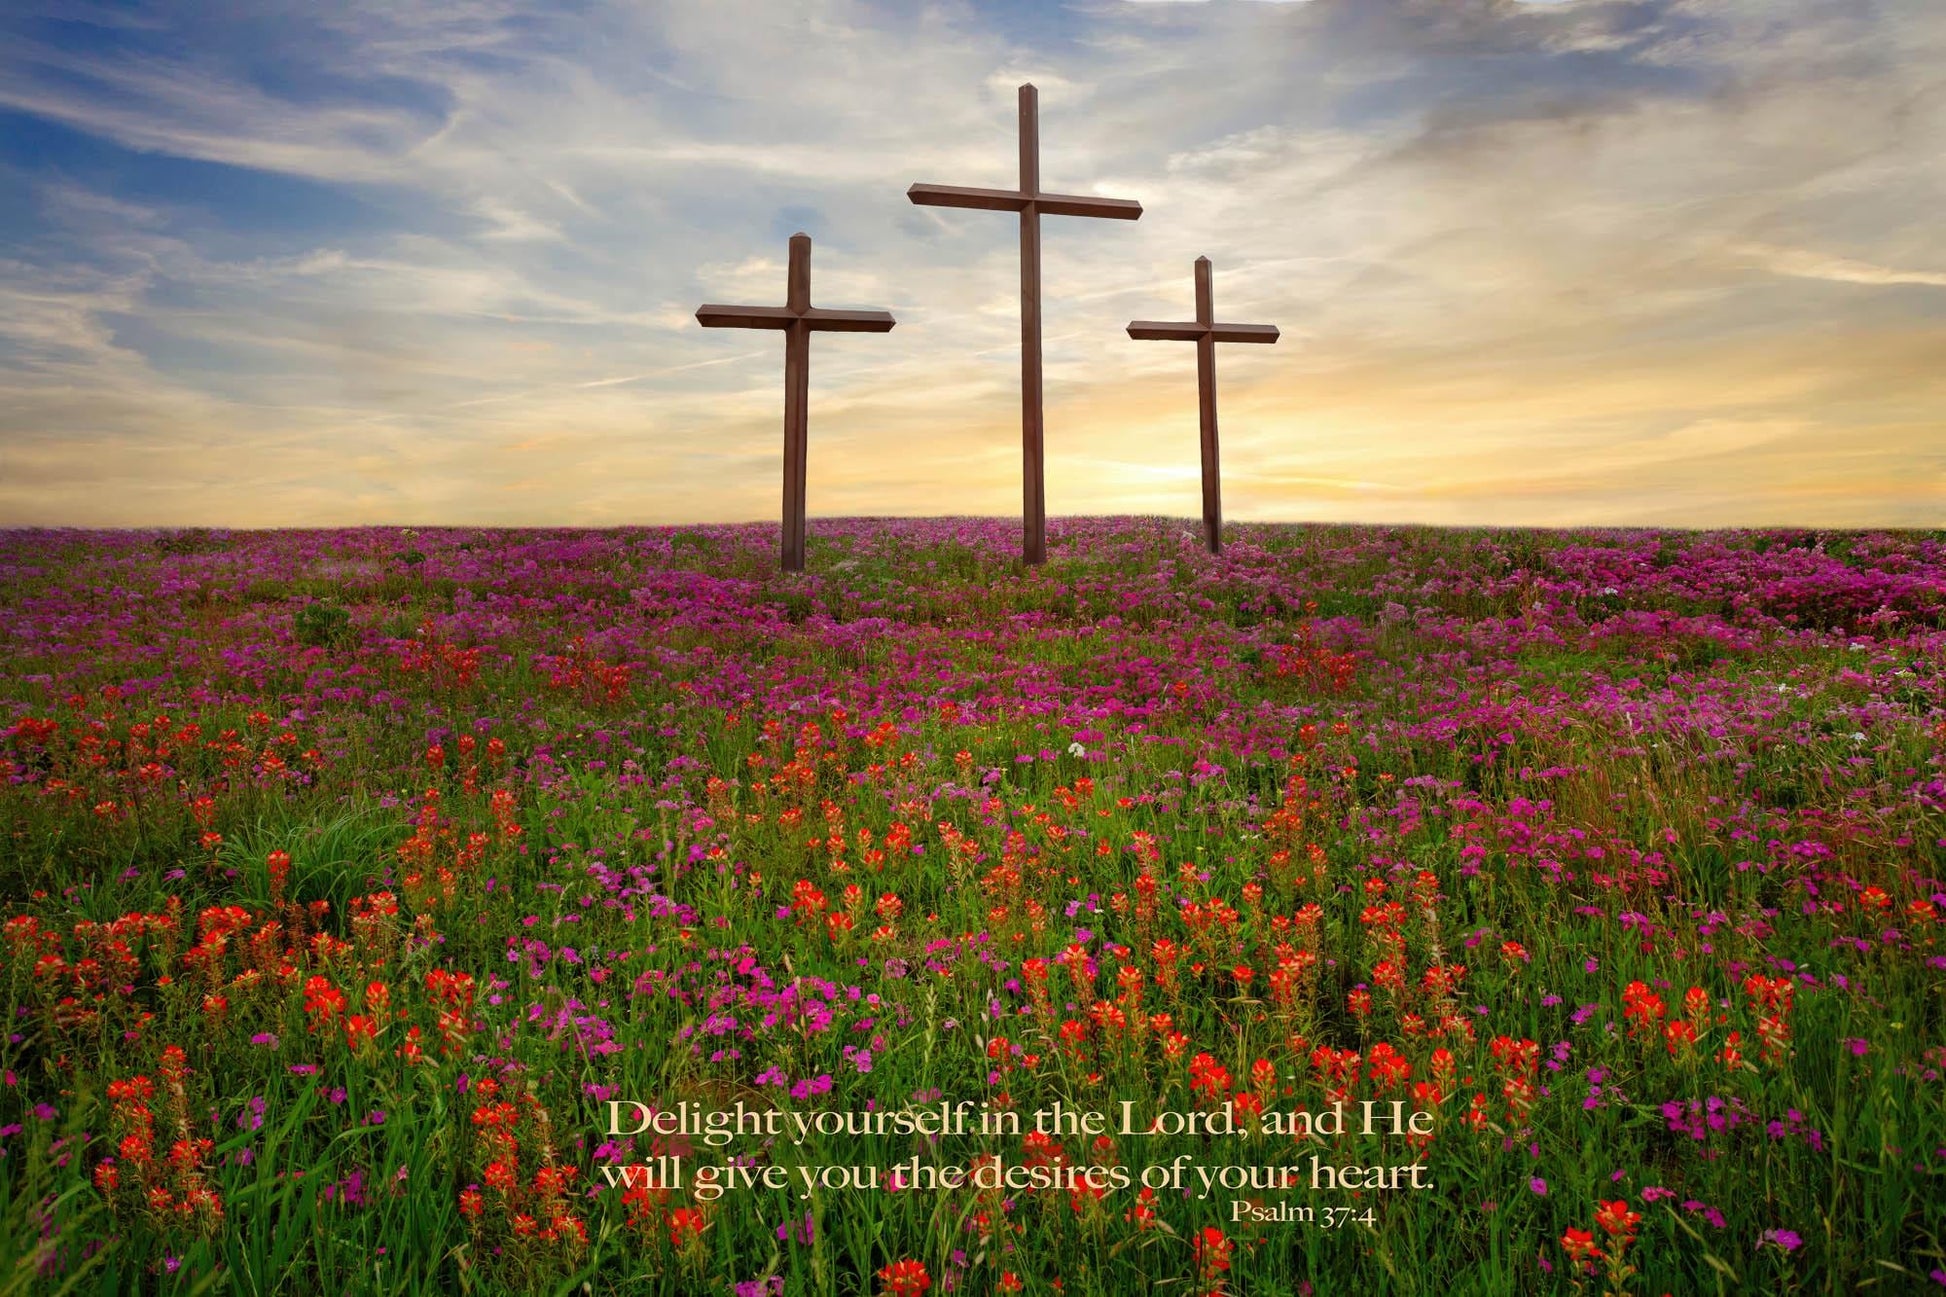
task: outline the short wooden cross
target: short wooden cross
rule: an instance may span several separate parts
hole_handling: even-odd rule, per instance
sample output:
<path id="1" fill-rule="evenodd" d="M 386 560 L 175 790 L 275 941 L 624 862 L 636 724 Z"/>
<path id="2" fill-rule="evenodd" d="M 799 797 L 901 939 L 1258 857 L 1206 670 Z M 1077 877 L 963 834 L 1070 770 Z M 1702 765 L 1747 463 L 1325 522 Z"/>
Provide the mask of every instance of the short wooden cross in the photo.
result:
<path id="1" fill-rule="evenodd" d="M 1126 328 L 1130 338 L 1193 341 L 1197 344 L 1201 438 L 1203 508 L 1206 543 L 1211 554 L 1220 553 L 1221 518 L 1214 345 L 1218 342 L 1275 343 L 1280 335 L 1276 326 L 1216 323 L 1213 319 L 1212 262 L 1205 256 L 1195 260 L 1195 322 L 1132 321 Z"/>
<path id="2" fill-rule="evenodd" d="M 810 263 L 812 240 L 801 231 L 790 238 L 786 306 L 780 307 L 704 305 L 695 313 L 702 326 L 785 330 L 785 371 L 782 569 L 802 572 L 805 558 L 805 493 L 808 427 L 809 336 L 812 331 L 887 332 L 895 326 L 894 316 L 884 311 L 816 309 L 810 305 Z"/>
<path id="3" fill-rule="evenodd" d="M 1018 91 L 1020 184 L 1016 191 L 914 183 L 907 194 L 913 204 L 1018 212 L 1020 217 L 1022 328 L 1023 507 L 1023 558 L 1027 564 L 1041 564 L 1045 556 L 1040 258 L 1039 216 L 1043 214 L 1139 220 L 1142 208 L 1136 201 L 1045 193 L 1039 187 L 1037 90 L 1029 83 Z"/>

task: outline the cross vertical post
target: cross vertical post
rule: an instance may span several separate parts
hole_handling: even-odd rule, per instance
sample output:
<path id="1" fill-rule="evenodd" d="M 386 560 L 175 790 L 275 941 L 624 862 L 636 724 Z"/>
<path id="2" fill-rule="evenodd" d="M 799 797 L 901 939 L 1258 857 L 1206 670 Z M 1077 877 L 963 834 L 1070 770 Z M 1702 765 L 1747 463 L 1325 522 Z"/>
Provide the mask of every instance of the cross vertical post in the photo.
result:
<path id="1" fill-rule="evenodd" d="M 1014 191 L 914 183 L 907 192 L 913 204 L 1018 212 L 1020 219 L 1022 374 L 1023 514 L 1023 561 L 1036 566 L 1045 560 L 1044 430 L 1042 378 L 1040 216 L 1046 214 L 1135 220 L 1142 214 L 1136 201 L 1044 193 L 1039 184 L 1037 90 L 1031 83 L 1018 88 L 1020 187 Z"/>
<path id="2" fill-rule="evenodd" d="M 810 305 L 811 238 L 800 231 L 790 238 L 786 305 L 781 308 L 704 304 L 695 315 L 702 326 L 773 329 L 785 331 L 785 375 L 783 481 L 783 516 L 780 565 L 786 571 L 803 571 L 805 561 L 805 490 L 807 473 L 809 340 L 812 331 L 885 332 L 895 327 L 894 317 L 885 311 L 854 311 L 817 308 Z"/>
<path id="3" fill-rule="evenodd" d="M 1206 546 L 1211 554 L 1221 553 L 1221 511 L 1215 363 L 1215 344 L 1219 342 L 1275 343 L 1280 332 L 1272 325 L 1222 324 L 1214 322 L 1212 262 L 1205 256 L 1195 260 L 1195 322 L 1132 321 L 1126 328 L 1131 339 L 1194 341 L 1197 345 L 1202 499 Z"/>
<path id="4" fill-rule="evenodd" d="M 1044 447 L 1041 303 L 1041 250 L 1038 211 L 1031 201 L 1021 207 L 1019 232 L 1021 283 L 1023 494 L 1023 557 L 1028 564 L 1044 562 Z M 1036 88 L 1029 84 L 1021 87 L 1018 95 L 1019 183 L 1023 194 L 1038 193 L 1038 117 Z"/>
<path id="5" fill-rule="evenodd" d="M 1206 544 L 1212 554 L 1220 552 L 1221 504 L 1215 365 L 1215 341 L 1208 331 L 1213 322 L 1212 264 L 1207 257 L 1199 257 L 1195 264 L 1196 319 L 1206 330 L 1197 341 L 1197 356 L 1202 499 Z"/>
<path id="6" fill-rule="evenodd" d="M 785 330 L 785 378 L 782 567 L 791 571 L 803 571 L 805 556 L 805 513 L 808 443 L 809 330 L 791 326 Z M 799 314 L 809 309 L 810 238 L 800 233 L 790 240 L 787 276 L 787 309 Z"/>

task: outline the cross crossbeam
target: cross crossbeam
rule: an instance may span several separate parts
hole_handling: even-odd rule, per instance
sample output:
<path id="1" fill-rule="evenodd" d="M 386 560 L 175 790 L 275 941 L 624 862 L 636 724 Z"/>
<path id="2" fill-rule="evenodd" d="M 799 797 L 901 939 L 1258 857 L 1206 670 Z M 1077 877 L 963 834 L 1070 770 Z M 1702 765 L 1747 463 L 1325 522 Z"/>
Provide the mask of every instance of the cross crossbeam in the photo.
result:
<path id="1" fill-rule="evenodd" d="M 1191 341 L 1197 343 L 1199 405 L 1201 440 L 1204 527 L 1207 547 L 1212 554 L 1220 553 L 1221 518 L 1214 346 L 1217 342 L 1275 343 L 1280 335 L 1276 326 L 1223 323 L 1214 322 L 1212 262 L 1205 256 L 1195 261 L 1195 322 L 1131 321 L 1126 330 L 1133 339 Z"/>
<path id="2" fill-rule="evenodd" d="M 1020 187 L 1007 190 L 914 183 L 907 194 L 913 204 L 1019 213 L 1022 325 L 1023 559 L 1027 564 L 1041 564 L 1045 557 L 1045 522 L 1041 324 L 1040 215 L 1061 215 L 1133 220 L 1141 216 L 1139 201 L 1046 193 L 1040 190 L 1038 158 L 1038 104 L 1036 87 L 1028 83 L 1018 89 Z"/>
<path id="3" fill-rule="evenodd" d="M 892 314 L 877 310 L 835 310 L 810 306 L 811 237 L 801 232 L 790 238 L 785 307 L 702 305 L 695 314 L 701 326 L 783 330 L 786 334 L 785 373 L 783 507 L 781 566 L 786 571 L 803 571 L 805 556 L 805 490 L 808 432 L 809 334 L 814 331 L 851 332 L 889 332 L 895 325 Z"/>

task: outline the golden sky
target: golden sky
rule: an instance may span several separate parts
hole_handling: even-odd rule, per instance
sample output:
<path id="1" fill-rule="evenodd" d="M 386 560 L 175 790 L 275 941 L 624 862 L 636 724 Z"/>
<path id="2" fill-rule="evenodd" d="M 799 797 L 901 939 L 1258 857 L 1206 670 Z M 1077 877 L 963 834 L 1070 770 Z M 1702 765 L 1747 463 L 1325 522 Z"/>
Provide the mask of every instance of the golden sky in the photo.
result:
<path id="1" fill-rule="evenodd" d="M 781 490 L 782 338 L 696 326 L 699 303 L 782 304 L 787 236 L 812 235 L 814 302 L 893 311 L 891 334 L 813 337 L 808 502 L 811 515 L 1018 514 L 1020 487 L 1017 221 L 1007 214 L 913 207 L 909 184 L 1015 185 L 1015 87 L 1039 86 L 1044 187 L 1140 200 L 1139 222 L 1043 218 L 1049 513 L 1199 514 L 1195 358 L 1189 345 L 1128 340 L 1128 320 L 1190 318 L 1194 258 L 1213 258 L 1218 319 L 1280 326 L 1277 345 L 1218 348 L 1226 518 L 1562 525 L 1946 526 L 1946 6 L 1935 0 L 1261 0 L 932 3 L 754 0 L 671 3 L 373 3 L 319 9 L 79 6 L 64 0 L 0 25 L 0 525 L 622 524 L 775 519 Z"/>

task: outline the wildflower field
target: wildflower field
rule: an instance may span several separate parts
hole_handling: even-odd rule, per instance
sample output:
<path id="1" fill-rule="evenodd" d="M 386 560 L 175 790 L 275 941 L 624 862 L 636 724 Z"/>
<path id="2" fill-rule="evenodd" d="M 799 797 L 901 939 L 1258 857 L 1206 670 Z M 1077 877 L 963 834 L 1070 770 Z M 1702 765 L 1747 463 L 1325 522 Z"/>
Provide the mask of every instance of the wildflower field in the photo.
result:
<path id="1" fill-rule="evenodd" d="M 1045 567 L 1022 568 L 1015 520 L 818 520 L 803 575 L 777 572 L 775 525 L 602 530 L 0 532 L 0 981 L 0 1292 L 897 1294 L 1742 1293 L 1941 1291 L 1946 1282 L 1946 533 L 1515 531 L 1233 525 L 1220 558 L 1170 519 L 1054 520 Z M 815 1116 L 974 1105 L 981 1113 L 1124 1109 L 1207 1118 L 1178 1133 L 817 1131 Z M 811 1117 L 809 1137 L 612 1132 L 634 1102 L 660 1114 L 748 1109 Z M 1435 1114 L 1413 1135 L 1272 1133 L 1272 1115 L 1364 1104 Z M 1141 1186 L 1145 1167 L 1307 1168 L 1290 1187 Z M 1418 1167 L 1433 1187 L 1312 1187 L 1310 1161 Z M 1027 1168 L 997 1188 L 924 1179 L 931 1166 Z M 812 1166 L 874 1169 L 865 1188 L 798 1181 Z M 628 1174 L 678 1156 L 691 1177 L 673 1186 Z M 702 1165 L 743 1173 L 726 1193 L 700 1190 Z"/>

